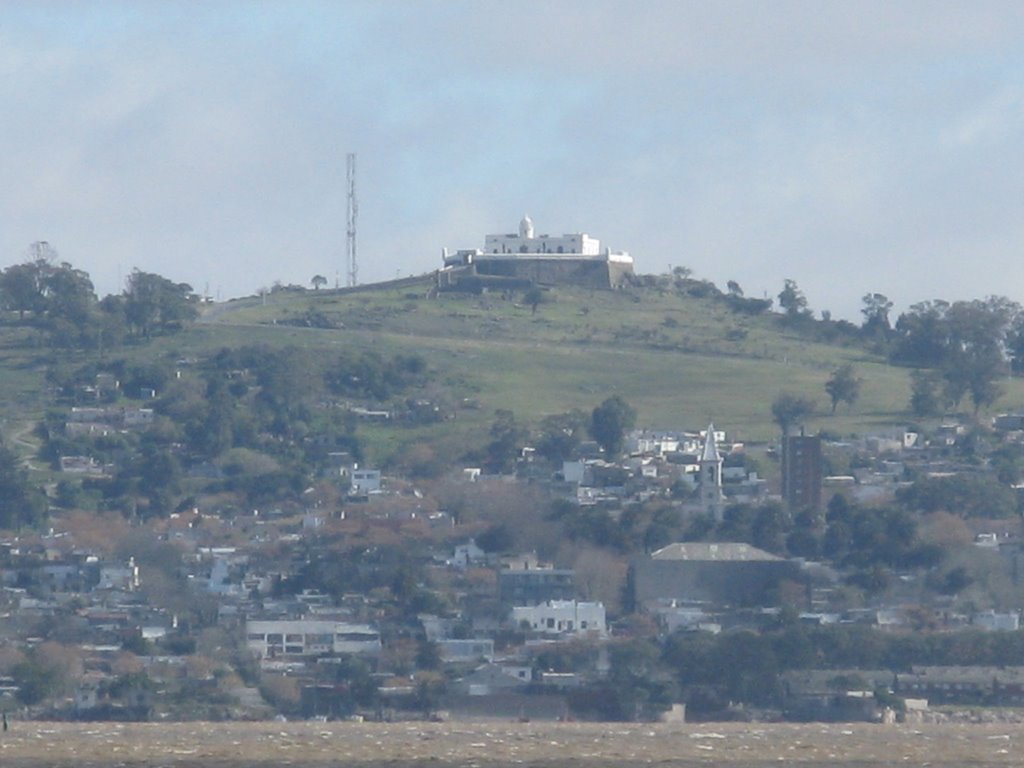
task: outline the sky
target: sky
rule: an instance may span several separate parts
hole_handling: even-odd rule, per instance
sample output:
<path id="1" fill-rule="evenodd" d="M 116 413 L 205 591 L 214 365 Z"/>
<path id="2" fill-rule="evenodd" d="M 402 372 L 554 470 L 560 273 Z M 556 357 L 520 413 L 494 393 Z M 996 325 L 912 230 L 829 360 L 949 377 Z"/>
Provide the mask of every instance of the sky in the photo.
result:
<path id="1" fill-rule="evenodd" d="M 634 256 L 637 272 L 660 273 L 681 265 L 721 286 L 734 279 L 749 296 L 777 296 L 786 277 L 796 281 L 813 309 L 856 320 L 864 293 L 885 293 L 901 310 L 918 301 L 1004 295 L 1024 303 L 1024 3 L 1020 1 L 720 0 L 564 0 L 96 1 L 0 0 L 0 268 L 26 260 L 31 242 L 47 241 L 64 260 L 90 273 L 100 295 L 119 291 L 132 268 L 161 274 L 221 300 L 255 293 L 276 283 L 308 285 L 315 274 L 345 284 L 346 154 L 355 152 L 359 283 L 429 272 L 440 266 L 440 250 L 482 247 L 485 233 L 514 231 L 529 213 L 540 234 L 584 232 Z"/>

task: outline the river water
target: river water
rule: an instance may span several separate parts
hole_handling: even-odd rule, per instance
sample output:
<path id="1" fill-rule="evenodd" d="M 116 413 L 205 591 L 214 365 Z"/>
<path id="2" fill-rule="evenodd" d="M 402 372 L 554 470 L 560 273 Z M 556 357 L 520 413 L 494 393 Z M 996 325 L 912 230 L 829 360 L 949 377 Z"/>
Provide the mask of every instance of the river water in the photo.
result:
<path id="1" fill-rule="evenodd" d="M 875 766 L 985 766 L 1024 765 L 1024 734 L 1017 725 L 995 724 L 870 725 L 866 724 L 693 724 L 673 725 L 550 723 L 210 723 L 134 724 L 12 722 L 10 730 L 0 736 L 0 768 L 41 768 L 45 766 L 107 767 L 290 766 L 313 768 L 329 766 L 508 768 L 523 766 L 563 768 L 650 766 L 713 766 L 744 768 L 785 765 L 871 768 Z"/>

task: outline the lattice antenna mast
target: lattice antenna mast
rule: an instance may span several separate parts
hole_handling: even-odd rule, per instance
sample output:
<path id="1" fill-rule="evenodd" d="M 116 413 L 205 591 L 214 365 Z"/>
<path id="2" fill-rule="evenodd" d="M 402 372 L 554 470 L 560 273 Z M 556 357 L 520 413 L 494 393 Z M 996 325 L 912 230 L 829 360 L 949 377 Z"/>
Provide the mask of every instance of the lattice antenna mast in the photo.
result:
<path id="1" fill-rule="evenodd" d="M 358 210 L 355 182 L 356 172 L 356 157 L 355 153 L 348 153 L 347 158 L 347 231 L 346 252 L 347 274 L 347 286 L 352 287 L 358 285 L 358 271 L 356 241 L 356 229 Z"/>

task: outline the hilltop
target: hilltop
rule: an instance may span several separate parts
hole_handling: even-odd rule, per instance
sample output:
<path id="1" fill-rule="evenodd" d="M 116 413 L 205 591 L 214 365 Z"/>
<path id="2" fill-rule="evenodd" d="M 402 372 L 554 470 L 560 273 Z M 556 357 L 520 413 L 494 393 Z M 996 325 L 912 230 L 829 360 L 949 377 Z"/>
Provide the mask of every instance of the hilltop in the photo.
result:
<path id="1" fill-rule="evenodd" d="M 179 362 L 198 361 L 224 350 L 258 346 L 307 355 L 321 365 L 343 353 L 418 356 L 429 374 L 417 384 L 382 399 L 366 392 L 345 393 L 350 406 L 379 411 L 394 408 L 394 399 L 427 401 L 444 416 L 403 423 L 401 428 L 367 420 L 358 426 L 368 460 L 388 465 L 413 445 L 438 442 L 447 451 L 482 443 L 497 411 L 511 411 L 520 423 L 535 428 L 545 417 L 577 410 L 587 412 L 607 397 L 618 393 L 636 409 L 638 427 L 669 429 L 696 428 L 713 420 L 738 441 L 765 442 L 778 436 L 770 405 L 782 391 L 814 400 L 818 407 L 805 423 L 808 429 L 838 436 L 890 431 L 912 422 L 910 368 L 890 365 L 886 356 L 859 337 L 851 324 L 820 321 L 789 324 L 779 313 L 737 305 L 707 282 L 670 276 L 641 276 L 617 291 L 562 287 L 543 291 L 535 305 L 524 302 L 524 292 L 436 293 L 431 275 L 350 289 L 321 290 L 281 287 L 256 297 L 201 305 L 198 322 L 170 335 L 158 335 L 113 349 L 88 352 L 46 349 L 40 333 L 10 322 L 0 329 L 0 364 L 7 370 L 0 389 L 8 436 L 21 446 L 51 401 L 53 379 L 76 368 L 98 370 L 116 360 L 120 366 L 161 365 L 187 376 Z M 830 414 L 824 385 L 836 368 L 852 365 L 862 385 L 856 403 Z M 1024 384 L 1008 378 L 995 408 L 1024 402 Z"/>
<path id="2" fill-rule="evenodd" d="M 825 402 L 824 386 L 832 371 L 844 364 L 854 364 L 864 383 L 856 408 L 812 419 L 808 426 L 840 434 L 882 430 L 905 424 L 910 393 L 907 370 L 888 366 L 884 358 L 858 345 L 833 345 L 811 340 L 807 334 L 780 325 L 777 314 L 746 315 L 713 298 L 693 297 L 658 288 L 634 287 L 612 292 L 564 288 L 550 290 L 535 310 L 523 302 L 522 294 L 444 294 L 430 299 L 431 280 L 406 280 L 400 286 L 352 291 L 282 291 L 206 309 L 201 326 L 175 341 L 200 347 L 255 342 L 323 351 L 348 348 L 397 354 L 417 353 L 442 375 L 452 394 L 472 407 L 458 407 L 458 432 L 489 423 L 497 409 L 512 410 L 520 420 L 538 423 L 544 416 L 593 407 L 610 394 L 620 394 L 637 409 L 639 426 L 673 429 L 699 426 L 713 419 L 741 440 L 766 441 L 778 434 L 770 413 L 773 400 L 783 389 Z"/>

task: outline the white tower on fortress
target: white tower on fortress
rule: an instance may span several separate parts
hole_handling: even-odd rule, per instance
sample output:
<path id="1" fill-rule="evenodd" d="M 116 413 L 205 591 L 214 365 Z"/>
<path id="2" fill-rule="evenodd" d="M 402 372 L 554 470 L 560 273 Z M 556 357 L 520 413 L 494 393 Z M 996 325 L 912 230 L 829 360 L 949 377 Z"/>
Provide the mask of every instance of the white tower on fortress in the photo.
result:
<path id="1" fill-rule="evenodd" d="M 534 239 L 534 226 L 532 221 L 528 215 L 525 214 L 519 225 L 519 237 L 525 239 Z"/>

